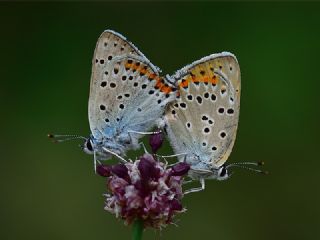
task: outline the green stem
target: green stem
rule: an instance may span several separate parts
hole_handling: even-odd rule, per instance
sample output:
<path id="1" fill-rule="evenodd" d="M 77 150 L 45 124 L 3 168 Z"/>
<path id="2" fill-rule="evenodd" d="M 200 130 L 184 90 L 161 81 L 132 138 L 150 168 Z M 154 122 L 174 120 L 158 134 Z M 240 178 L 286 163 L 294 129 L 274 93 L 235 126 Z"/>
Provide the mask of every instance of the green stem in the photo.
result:
<path id="1" fill-rule="evenodd" d="M 143 221 L 140 219 L 136 219 L 133 225 L 133 238 L 131 239 L 136 240 L 140 240 L 142 239 L 143 227 Z"/>

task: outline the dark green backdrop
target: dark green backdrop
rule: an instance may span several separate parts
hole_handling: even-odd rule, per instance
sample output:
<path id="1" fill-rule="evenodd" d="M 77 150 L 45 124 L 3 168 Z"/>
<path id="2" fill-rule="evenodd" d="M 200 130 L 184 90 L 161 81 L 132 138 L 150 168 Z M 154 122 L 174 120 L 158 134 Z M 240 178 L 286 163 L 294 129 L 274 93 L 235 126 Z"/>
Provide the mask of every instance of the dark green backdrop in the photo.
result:
<path id="1" fill-rule="evenodd" d="M 55 145 L 46 139 L 47 132 L 88 135 L 87 105 L 92 56 L 96 41 L 101 32 L 108 28 L 116 30 L 126 36 L 139 47 L 154 64 L 160 66 L 164 73 L 172 73 L 177 69 L 205 55 L 226 50 L 234 53 L 238 58 L 242 73 L 242 93 L 240 123 L 237 140 L 229 162 L 264 160 L 271 175 L 265 176 L 239 170 L 226 182 L 208 181 L 206 191 L 186 196 L 184 203 L 188 210 L 185 214 L 179 216 L 178 227 L 171 226 L 161 232 L 146 230 L 145 239 L 233 239 L 242 240 L 299 239 L 319 239 L 320 209 L 319 177 L 320 173 L 319 141 L 320 33 L 320 3 L 175 3 L 124 3 L 100 3 L 46 3 L 42 4 L 20 3 L 1 3 L 0 8 L 1 138 L 1 158 L 0 239 L 130 239 L 131 229 L 103 210 L 105 186 L 105 180 L 93 173 L 92 157 L 82 153 L 76 141 Z M 170 153 L 169 147 L 162 152 Z"/>

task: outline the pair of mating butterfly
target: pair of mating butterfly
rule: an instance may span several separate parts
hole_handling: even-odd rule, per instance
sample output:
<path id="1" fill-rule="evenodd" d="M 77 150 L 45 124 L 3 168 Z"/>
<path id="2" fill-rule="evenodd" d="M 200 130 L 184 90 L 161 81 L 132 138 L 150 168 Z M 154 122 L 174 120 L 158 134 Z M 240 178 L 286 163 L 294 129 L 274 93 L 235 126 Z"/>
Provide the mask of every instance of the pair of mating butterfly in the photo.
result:
<path id="1" fill-rule="evenodd" d="M 134 45 L 121 35 L 108 29 L 99 37 L 94 54 L 90 87 L 89 108 L 89 118 L 91 134 L 86 140 L 83 146 L 84 151 L 94 155 L 95 160 L 105 160 L 110 158 L 114 155 L 121 159 L 129 149 L 136 149 L 140 147 L 138 140 L 156 126 L 164 130 L 167 134 L 174 151 L 179 160 L 190 164 L 189 177 L 200 180 L 202 189 L 204 189 L 204 179 L 215 179 L 222 180 L 228 178 L 228 168 L 232 166 L 243 166 L 243 164 L 250 164 L 257 165 L 257 163 L 243 163 L 224 165 L 230 154 L 235 141 L 239 115 L 240 101 L 240 69 L 236 58 L 233 54 L 226 52 L 205 57 L 179 70 L 172 76 L 159 77 L 160 69 L 153 65 Z"/>

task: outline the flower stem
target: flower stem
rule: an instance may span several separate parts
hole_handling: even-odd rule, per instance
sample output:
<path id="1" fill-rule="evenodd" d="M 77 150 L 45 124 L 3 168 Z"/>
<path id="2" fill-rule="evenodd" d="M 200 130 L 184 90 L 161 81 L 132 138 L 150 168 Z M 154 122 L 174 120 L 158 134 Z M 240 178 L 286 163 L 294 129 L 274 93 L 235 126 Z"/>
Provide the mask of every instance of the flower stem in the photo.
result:
<path id="1" fill-rule="evenodd" d="M 136 219 L 133 225 L 133 238 L 131 239 L 136 240 L 140 240 L 142 239 L 143 227 L 143 221 L 140 219 Z"/>

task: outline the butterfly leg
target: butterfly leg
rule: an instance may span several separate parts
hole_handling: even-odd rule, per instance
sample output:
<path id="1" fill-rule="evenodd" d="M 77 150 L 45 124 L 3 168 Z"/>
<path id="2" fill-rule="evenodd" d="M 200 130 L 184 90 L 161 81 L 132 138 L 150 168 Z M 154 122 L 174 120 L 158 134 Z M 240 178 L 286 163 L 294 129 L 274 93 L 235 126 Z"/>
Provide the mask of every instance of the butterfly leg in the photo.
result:
<path id="1" fill-rule="evenodd" d="M 128 133 L 131 134 L 129 133 L 134 133 L 144 135 L 152 135 L 161 133 L 161 130 L 153 132 L 143 132 L 131 130 L 129 130 Z"/>
<path id="2" fill-rule="evenodd" d="M 145 153 L 149 153 L 146 148 L 143 142 L 138 143 L 141 145 L 144 150 Z M 129 133 L 129 135 L 130 135 L 130 134 Z"/>
<path id="3" fill-rule="evenodd" d="M 158 155 L 156 154 L 157 157 L 167 158 L 171 158 L 184 155 L 187 155 L 187 153 L 178 153 L 180 154 L 166 155 Z"/>
<path id="4" fill-rule="evenodd" d="M 97 168 L 97 164 L 96 151 L 94 151 L 94 171 L 96 175 L 97 171 L 96 173 Z"/>
<path id="5" fill-rule="evenodd" d="M 96 173 L 97 168 L 97 164 L 101 165 L 102 164 L 97 157 L 96 152 L 95 150 L 93 154 L 94 156 L 94 171 L 96 175 L 97 171 Z"/>
<path id="6" fill-rule="evenodd" d="M 166 167 L 171 167 L 175 165 L 176 164 L 178 163 L 174 163 L 169 165 L 167 160 L 165 159 L 167 158 L 171 158 L 179 156 L 186 155 L 186 153 L 179 153 L 181 154 L 166 155 L 159 155 L 155 154 L 156 157 L 161 158 L 163 159 L 166 165 Z"/>
<path id="7" fill-rule="evenodd" d="M 154 154 L 153 154 L 156 158 L 156 160 L 157 158 L 159 162 L 162 161 L 164 162 L 166 168 L 167 166 L 168 168 L 168 162 L 165 157 L 160 155 Z"/>
<path id="8" fill-rule="evenodd" d="M 183 185 L 188 184 L 194 181 L 195 180 L 190 179 L 192 180 L 185 180 L 183 181 Z"/>
<path id="9" fill-rule="evenodd" d="M 134 133 L 140 133 L 138 132 L 132 131 L 128 131 L 128 135 L 130 139 L 130 142 L 133 143 L 133 139 L 131 134 Z M 149 153 L 148 152 L 143 142 L 141 142 L 137 144 L 141 145 L 144 150 L 145 153 Z"/>
<path id="10" fill-rule="evenodd" d="M 174 157 L 179 156 L 184 154 L 182 154 L 166 155 L 167 156 L 161 155 L 156 154 L 154 155 L 158 158 L 161 158 L 165 164 L 166 167 L 171 167 L 177 164 L 178 163 L 174 163 L 169 165 L 169 164 L 166 158 Z"/>
<path id="11" fill-rule="evenodd" d="M 188 194 L 190 193 L 197 192 L 201 191 L 205 189 L 205 180 L 202 178 L 200 179 L 201 187 L 196 188 L 192 188 L 188 190 L 185 191 L 184 194 Z"/>
<path id="12" fill-rule="evenodd" d="M 156 158 L 158 162 L 164 163 L 164 167 L 166 168 L 170 165 L 169 164 L 166 158 L 159 155 L 153 154 L 155 156 L 155 160 Z"/>
<path id="13" fill-rule="evenodd" d="M 102 147 L 103 150 L 113 155 L 119 159 L 122 163 L 128 163 L 128 161 L 116 153 L 104 147 Z"/>
<path id="14" fill-rule="evenodd" d="M 167 168 L 169 163 L 168 162 L 165 157 L 162 157 L 164 163 L 166 168 Z"/>

